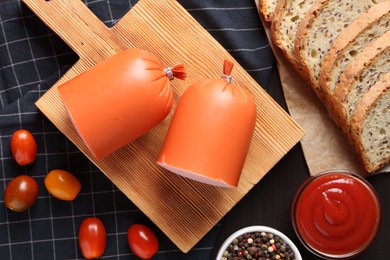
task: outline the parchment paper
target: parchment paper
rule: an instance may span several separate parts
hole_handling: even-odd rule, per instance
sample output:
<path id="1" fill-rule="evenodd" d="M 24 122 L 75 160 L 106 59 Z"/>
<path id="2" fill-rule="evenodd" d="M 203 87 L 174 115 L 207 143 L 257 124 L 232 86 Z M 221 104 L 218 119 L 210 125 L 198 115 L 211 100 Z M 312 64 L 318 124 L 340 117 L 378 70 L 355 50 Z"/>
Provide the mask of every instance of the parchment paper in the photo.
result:
<path id="1" fill-rule="evenodd" d="M 285 59 L 278 47 L 273 44 L 270 35 L 270 23 L 266 22 L 262 20 L 268 38 L 276 59 L 282 86 L 287 105 L 291 116 L 305 131 L 305 135 L 301 142 L 303 152 L 311 175 L 315 175 L 321 172 L 335 169 L 351 171 L 364 177 L 369 175 L 364 169 L 359 161 L 356 153 L 348 143 L 346 138 L 339 128 L 333 122 L 324 106 L 314 93 L 307 83 L 304 82 Z M 390 163 L 378 172 L 390 172 Z M 259 0 L 255 0 L 257 7 Z"/>

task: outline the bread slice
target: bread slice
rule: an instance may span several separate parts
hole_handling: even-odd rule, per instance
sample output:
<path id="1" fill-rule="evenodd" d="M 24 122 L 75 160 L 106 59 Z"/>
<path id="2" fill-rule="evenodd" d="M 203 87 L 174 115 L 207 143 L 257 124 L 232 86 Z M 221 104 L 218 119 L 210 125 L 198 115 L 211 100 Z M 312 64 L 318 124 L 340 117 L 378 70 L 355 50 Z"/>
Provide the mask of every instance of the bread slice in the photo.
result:
<path id="1" fill-rule="evenodd" d="M 306 81 L 308 81 L 318 95 L 321 96 L 319 88 L 319 78 L 321 66 L 324 57 L 331 47 L 334 41 L 344 29 L 348 26 L 359 16 L 366 11 L 372 6 L 376 4 L 375 0 L 344 1 L 338 0 L 327 0 L 306 14 L 299 25 L 296 36 L 294 50 L 300 64 L 302 64 L 303 75 Z"/>
<path id="2" fill-rule="evenodd" d="M 277 4 L 278 0 L 259 0 L 259 12 L 262 16 L 264 20 L 268 22 L 271 21 L 272 17 L 273 14 Z"/>
<path id="3" fill-rule="evenodd" d="M 377 81 L 382 75 L 390 71 L 390 30 L 368 45 L 361 53 L 357 55 L 353 62 L 350 63 L 340 77 L 340 81 L 336 86 L 332 100 L 330 111 L 337 123 L 339 125 L 343 128 L 344 132 L 349 133 L 350 120 L 355 110 L 357 104 L 361 98 Z"/>
<path id="4" fill-rule="evenodd" d="M 334 42 L 331 48 L 324 58 L 321 66 L 319 84 L 321 91 L 324 95 L 325 102 L 330 99 L 333 94 L 341 74 L 352 60 L 372 41 L 386 32 L 390 30 L 390 1 L 387 1 L 373 6 L 365 13 L 361 15 L 344 30 L 340 34 Z"/>
<path id="5" fill-rule="evenodd" d="M 317 0 L 305 0 L 301 1 L 293 0 L 279 0 L 275 9 L 271 25 L 271 36 L 276 46 L 280 48 L 283 53 L 285 57 L 294 67 L 298 66 L 296 58 L 294 52 L 294 43 L 298 26 L 300 22 L 316 1 Z"/>
<path id="6" fill-rule="evenodd" d="M 358 104 L 352 118 L 351 125 L 351 134 L 354 141 L 355 147 L 366 170 L 370 173 L 377 171 L 385 165 L 390 162 L 390 72 L 388 72 L 382 76 L 380 80 L 376 82 L 362 98 Z"/>

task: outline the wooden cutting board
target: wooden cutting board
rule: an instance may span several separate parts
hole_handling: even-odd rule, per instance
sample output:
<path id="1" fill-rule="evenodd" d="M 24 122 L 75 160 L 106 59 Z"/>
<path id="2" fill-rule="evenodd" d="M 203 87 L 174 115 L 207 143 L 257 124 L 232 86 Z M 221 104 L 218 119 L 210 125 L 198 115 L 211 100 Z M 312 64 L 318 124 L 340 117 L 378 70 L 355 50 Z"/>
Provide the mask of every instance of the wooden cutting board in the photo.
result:
<path id="1" fill-rule="evenodd" d="M 176 0 L 141 0 L 112 28 L 108 28 L 79 0 L 22 0 L 79 55 L 80 59 L 63 77 L 36 102 L 37 106 L 53 123 L 63 133 L 141 210 L 184 252 L 188 252 L 257 182 L 303 137 L 303 131 L 290 117 L 246 72 L 213 37 L 194 20 Z M 175 95 L 175 103 L 171 113 L 165 120 L 151 131 L 103 160 L 94 159 L 73 127 L 58 95 L 57 86 L 65 82 L 105 59 L 129 47 L 143 48 L 155 54 L 161 61 L 164 66 L 172 66 L 178 62 L 185 63 L 188 75 L 186 81 L 174 80 L 172 84 Z M 258 114 L 256 127 L 252 142 L 238 187 L 233 189 L 219 188 L 187 179 L 164 170 L 155 163 L 166 134 L 169 123 L 177 102 L 183 92 L 191 83 L 204 78 L 220 78 L 224 59 L 232 60 L 235 64 L 232 75 L 236 84 L 246 87 L 253 95 L 257 104 Z"/>

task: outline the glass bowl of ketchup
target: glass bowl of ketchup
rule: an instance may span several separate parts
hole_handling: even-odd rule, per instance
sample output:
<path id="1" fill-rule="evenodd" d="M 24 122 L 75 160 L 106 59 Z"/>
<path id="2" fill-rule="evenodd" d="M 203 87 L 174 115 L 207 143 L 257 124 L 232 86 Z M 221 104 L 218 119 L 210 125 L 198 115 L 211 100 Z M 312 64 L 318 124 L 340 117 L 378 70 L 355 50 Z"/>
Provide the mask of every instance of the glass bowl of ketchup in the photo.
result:
<path id="1" fill-rule="evenodd" d="M 292 221 L 294 229 L 298 237 L 307 249 L 319 257 L 326 259 L 347 259 L 357 255 L 365 250 L 371 243 L 378 232 L 381 221 L 381 205 L 377 194 L 373 187 L 363 178 L 350 172 L 344 171 L 327 171 L 319 174 L 310 178 L 301 185 L 294 199 L 292 210 Z"/>

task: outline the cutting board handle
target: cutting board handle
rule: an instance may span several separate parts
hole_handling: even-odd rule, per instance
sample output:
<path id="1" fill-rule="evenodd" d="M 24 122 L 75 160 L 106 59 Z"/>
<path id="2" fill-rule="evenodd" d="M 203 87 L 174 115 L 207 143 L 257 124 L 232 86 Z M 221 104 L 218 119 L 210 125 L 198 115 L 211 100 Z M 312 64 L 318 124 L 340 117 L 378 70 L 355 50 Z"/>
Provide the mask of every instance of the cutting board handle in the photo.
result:
<path id="1" fill-rule="evenodd" d="M 63 39 L 81 58 L 94 64 L 128 47 L 125 42 L 108 28 L 104 24 L 81 0 L 22 0 L 43 22 Z"/>

